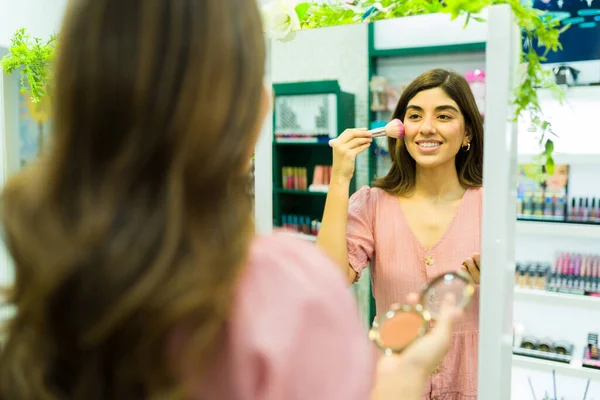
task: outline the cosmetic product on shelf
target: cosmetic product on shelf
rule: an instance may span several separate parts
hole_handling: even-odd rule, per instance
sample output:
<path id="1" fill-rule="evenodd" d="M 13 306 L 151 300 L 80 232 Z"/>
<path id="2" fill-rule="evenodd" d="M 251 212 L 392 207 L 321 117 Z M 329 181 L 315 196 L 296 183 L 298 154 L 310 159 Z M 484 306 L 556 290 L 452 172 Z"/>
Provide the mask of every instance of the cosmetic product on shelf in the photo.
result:
<path id="1" fill-rule="evenodd" d="M 584 347 L 583 355 L 582 366 L 587 368 L 600 369 L 599 346 L 598 337 L 598 333 L 588 333 L 588 337 L 586 345 Z"/>
<path id="2" fill-rule="evenodd" d="M 311 220 L 311 218 L 307 216 L 298 215 L 292 214 L 283 214 L 281 217 L 281 226 L 286 230 L 313 236 L 319 235 L 318 234 L 321 226 L 321 222 L 317 220 Z"/>
<path id="3" fill-rule="evenodd" d="M 559 340 L 553 340 L 552 338 L 546 337 L 539 338 L 531 335 L 524 335 L 520 341 L 516 336 L 513 337 L 513 354 L 563 363 L 571 363 L 573 356 L 574 345 L 570 342 Z M 513 330 L 514 334 L 513 335 L 517 335 L 516 325 Z M 521 326 L 519 334 L 522 334 L 523 330 Z"/>
<path id="4" fill-rule="evenodd" d="M 298 167 L 284 166 L 282 169 L 282 188 L 288 190 L 307 190 L 307 171 L 305 167 Z"/>
<path id="5" fill-rule="evenodd" d="M 314 167 L 313 180 L 311 184 L 308 188 L 309 191 L 316 192 L 328 192 L 329 183 L 331 178 L 331 166 L 318 165 Z"/>
<path id="6" fill-rule="evenodd" d="M 565 193 L 548 189 L 544 191 L 540 189 L 535 191 L 525 191 L 522 196 L 517 198 L 517 217 L 520 219 L 527 219 L 545 221 L 565 221 L 566 202 L 567 198 Z"/>
<path id="7" fill-rule="evenodd" d="M 600 297 L 600 256 L 595 255 L 572 253 L 559 253 L 555 263 L 551 264 L 547 263 L 531 262 L 528 263 L 518 262 L 515 269 L 515 285 L 521 288 L 544 290 L 569 294 Z"/>
<path id="8" fill-rule="evenodd" d="M 569 212 L 567 220 L 585 223 L 600 223 L 600 212 L 599 214 L 600 199 L 593 197 L 575 197 L 571 199 Z"/>
<path id="9" fill-rule="evenodd" d="M 563 164 L 555 166 L 555 170 L 553 174 L 548 176 L 543 182 L 536 178 L 545 171 L 545 167 L 540 165 L 530 164 L 522 164 L 518 166 L 519 173 L 518 177 L 517 198 L 517 217 L 521 219 L 526 219 L 546 221 L 564 221 L 565 217 L 568 187 L 569 166 Z"/>
<path id="10" fill-rule="evenodd" d="M 515 284 L 521 288 L 525 288 L 543 290 L 546 288 L 549 275 L 550 275 L 551 265 L 547 263 L 531 263 L 525 264 L 521 263 L 517 263 L 515 271 Z"/>

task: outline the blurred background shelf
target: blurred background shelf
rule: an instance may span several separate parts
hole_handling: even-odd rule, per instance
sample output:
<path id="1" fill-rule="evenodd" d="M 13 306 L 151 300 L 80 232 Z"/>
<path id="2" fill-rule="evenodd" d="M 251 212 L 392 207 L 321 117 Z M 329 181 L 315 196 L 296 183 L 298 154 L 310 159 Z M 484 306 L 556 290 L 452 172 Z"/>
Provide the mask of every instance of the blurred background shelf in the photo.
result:
<path id="1" fill-rule="evenodd" d="M 531 289 L 523 289 L 515 286 L 514 293 L 514 301 L 524 301 L 536 303 L 542 303 L 546 306 L 565 306 L 580 309 L 587 309 L 595 311 L 600 311 L 600 298 L 589 296 L 567 294 Z"/>
<path id="2" fill-rule="evenodd" d="M 517 355 L 512 355 L 513 367 L 518 367 L 547 372 L 551 374 L 553 370 L 559 375 L 575 377 L 585 379 L 590 379 L 593 381 L 600 381 L 600 370 L 589 368 L 585 368 L 581 366 L 581 360 L 574 360 L 571 364 L 567 364 L 528 357 Z"/>
<path id="3" fill-rule="evenodd" d="M 559 237 L 582 238 L 600 239 L 600 224 L 596 223 L 580 223 L 568 221 L 541 221 L 523 220 L 521 219 L 517 221 L 516 228 L 516 234 L 521 235 L 547 237 Z"/>

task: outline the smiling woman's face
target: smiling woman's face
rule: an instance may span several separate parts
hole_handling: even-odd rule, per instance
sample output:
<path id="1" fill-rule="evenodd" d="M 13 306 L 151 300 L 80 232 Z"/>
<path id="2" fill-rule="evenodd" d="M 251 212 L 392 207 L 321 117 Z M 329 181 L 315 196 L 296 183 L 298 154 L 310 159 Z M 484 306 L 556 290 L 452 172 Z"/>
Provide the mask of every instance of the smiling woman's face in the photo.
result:
<path id="1" fill-rule="evenodd" d="M 404 142 L 409 153 L 415 160 L 417 165 L 424 168 L 433 168 L 446 165 L 453 165 L 456 154 L 461 150 L 461 146 L 466 146 L 470 139 L 469 135 L 465 131 L 465 123 L 464 118 L 457 104 L 439 87 L 418 92 L 408 103 L 404 120 L 405 133 Z"/>

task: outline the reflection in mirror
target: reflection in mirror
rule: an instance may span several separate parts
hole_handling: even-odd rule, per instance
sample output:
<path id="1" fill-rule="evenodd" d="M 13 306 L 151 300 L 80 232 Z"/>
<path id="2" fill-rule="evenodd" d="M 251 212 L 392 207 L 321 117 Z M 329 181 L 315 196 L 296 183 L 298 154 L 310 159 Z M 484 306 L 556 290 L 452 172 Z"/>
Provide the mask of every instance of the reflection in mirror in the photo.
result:
<path id="1" fill-rule="evenodd" d="M 400 353 L 413 342 L 430 331 L 431 327 L 430 322 L 434 322 L 439 319 L 443 305 L 449 306 L 463 311 L 469 304 L 475 290 L 473 281 L 469 275 L 460 271 L 453 273 L 445 273 L 433 279 L 430 283 L 425 285 L 421 291 L 418 303 L 414 305 L 407 304 L 401 305 L 392 305 L 384 315 L 374 320 L 372 328 L 369 333 L 370 338 L 385 354 Z"/>
<path id="2" fill-rule="evenodd" d="M 274 225 L 307 240 L 314 240 L 334 260 L 353 287 L 372 340 L 385 351 L 398 351 L 429 330 L 429 318 L 438 315 L 437 301 L 445 292 L 457 290 L 456 299 L 464 305 L 464 317 L 457 328 L 449 354 L 430 379 L 427 395 L 431 397 L 462 396 L 475 399 L 477 395 L 477 375 L 483 155 L 483 121 L 485 77 L 485 51 L 479 43 L 455 44 L 436 48 L 416 33 L 429 23 L 416 19 L 389 20 L 377 26 L 362 24 L 298 32 L 296 40 L 286 43 L 272 42 L 271 62 L 274 97 L 273 177 L 274 187 L 273 207 Z M 418 306 L 396 307 L 411 293 L 419 293 L 423 287 L 429 288 Z M 385 127 L 398 119 L 397 133 L 376 138 L 367 130 Z M 413 31 L 409 42 L 397 38 L 400 29 Z M 456 273 L 459 269 L 470 277 L 465 281 Z M 435 280 L 438 276 L 458 278 L 447 280 Z"/>

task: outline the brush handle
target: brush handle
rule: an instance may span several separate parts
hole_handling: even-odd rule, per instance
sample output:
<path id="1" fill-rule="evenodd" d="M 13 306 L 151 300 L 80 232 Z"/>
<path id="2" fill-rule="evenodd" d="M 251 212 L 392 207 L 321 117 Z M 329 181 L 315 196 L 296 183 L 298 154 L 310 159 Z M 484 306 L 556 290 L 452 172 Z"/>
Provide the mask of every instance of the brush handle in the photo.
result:
<path id="1" fill-rule="evenodd" d="M 386 127 L 379 127 L 381 128 L 377 128 L 369 130 L 368 133 L 370 133 L 373 138 L 386 136 Z"/>

